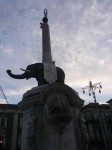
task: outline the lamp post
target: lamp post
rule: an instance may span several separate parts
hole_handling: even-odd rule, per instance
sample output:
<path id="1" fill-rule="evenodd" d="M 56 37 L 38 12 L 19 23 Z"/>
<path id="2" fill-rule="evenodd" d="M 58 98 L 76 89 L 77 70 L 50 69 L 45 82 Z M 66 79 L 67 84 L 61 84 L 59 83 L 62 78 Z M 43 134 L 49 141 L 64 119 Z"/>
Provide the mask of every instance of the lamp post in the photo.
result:
<path id="1" fill-rule="evenodd" d="M 83 93 L 84 94 L 85 94 L 85 90 L 88 90 L 89 96 L 93 95 L 94 102 L 97 103 L 96 98 L 95 92 L 98 88 L 100 94 L 101 92 L 102 87 L 101 82 L 93 84 L 92 85 L 92 81 L 90 79 L 89 81 L 89 86 L 87 86 L 83 88 L 82 87 Z M 96 107 L 96 109 L 98 116 L 101 128 L 101 129 L 103 136 L 104 143 L 105 147 L 105 150 L 110 150 L 108 148 L 108 144 L 107 144 L 105 132 L 102 121 L 101 115 L 99 109 L 99 103 Z"/>
<path id="2" fill-rule="evenodd" d="M 92 93 L 94 100 L 95 103 L 97 103 L 95 94 L 95 90 L 98 89 L 99 91 L 99 93 L 101 93 L 102 85 L 101 87 L 101 82 L 93 84 L 92 85 L 92 81 L 90 79 L 89 82 L 89 86 L 87 86 L 81 89 L 83 89 L 83 94 L 85 94 L 85 89 L 87 89 L 89 93 L 89 95 L 90 97 Z"/>

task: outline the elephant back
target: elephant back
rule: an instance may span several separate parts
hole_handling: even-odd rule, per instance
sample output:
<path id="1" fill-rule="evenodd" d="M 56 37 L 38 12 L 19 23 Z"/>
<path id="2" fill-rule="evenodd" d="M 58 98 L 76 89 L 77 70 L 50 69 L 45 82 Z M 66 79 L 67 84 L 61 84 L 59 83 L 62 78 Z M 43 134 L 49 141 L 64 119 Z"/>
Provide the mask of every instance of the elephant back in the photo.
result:
<path id="1" fill-rule="evenodd" d="M 63 70 L 59 67 L 55 67 L 57 68 L 57 82 L 59 82 L 64 83 L 65 79 L 65 74 Z"/>

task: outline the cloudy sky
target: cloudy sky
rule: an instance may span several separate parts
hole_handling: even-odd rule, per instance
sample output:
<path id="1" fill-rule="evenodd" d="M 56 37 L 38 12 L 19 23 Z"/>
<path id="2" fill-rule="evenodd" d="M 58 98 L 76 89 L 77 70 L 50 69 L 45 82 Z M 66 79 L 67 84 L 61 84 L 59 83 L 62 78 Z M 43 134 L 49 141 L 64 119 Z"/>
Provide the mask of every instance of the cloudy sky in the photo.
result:
<path id="1" fill-rule="evenodd" d="M 42 61 L 42 35 L 40 27 L 40 23 L 43 17 L 43 12 L 44 8 L 48 9 L 49 26 L 50 26 L 51 43 L 53 60 L 56 60 L 56 65 L 61 67 L 66 73 L 66 78 L 65 83 L 70 86 L 79 93 L 80 97 L 86 101 L 84 103 L 93 102 L 93 98 L 88 96 L 88 92 L 83 96 L 81 87 L 87 86 L 90 78 L 94 83 L 101 82 L 103 87 L 101 95 L 96 89 L 97 102 L 104 103 L 112 98 L 112 32 L 112 1 L 110 0 L 46 0 L 0 0 L 0 65 L 0 83 L 8 100 L 12 104 L 21 101 L 23 93 L 33 87 L 37 86 L 37 83 L 35 79 L 25 80 L 17 80 L 10 77 L 8 75 L 6 72 L 7 69 L 11 69 L 13 73 L 18 74 L 22 73 L 21 68 L 26 68 L 30 64 Z M 1 93 L 0 100 L 2 101 L 3 97 Z"/>

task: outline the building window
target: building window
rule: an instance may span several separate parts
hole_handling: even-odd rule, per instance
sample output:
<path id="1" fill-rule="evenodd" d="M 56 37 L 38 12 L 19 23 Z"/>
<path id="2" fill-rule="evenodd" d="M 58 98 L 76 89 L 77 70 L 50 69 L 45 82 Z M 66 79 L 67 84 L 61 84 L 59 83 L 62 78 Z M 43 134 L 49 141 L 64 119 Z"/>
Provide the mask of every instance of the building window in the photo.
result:
<path id="1" fill-rule="evenodd" d="M 86 112 L 85 115 L 86 119 L 89 120 L 90 118 L 90 112 Z"/>
<path id="2" fill-rule="evenodd" d="M 22 116 L 20 119 L 20 127 L 22 127 L 23 120 Z"/>
<path id="3" fill-rule="evenodd" d="M 90 114 L 91 119 L 94 120 L 95 119 L 94 112 L 91 111 Z"/>
<path id="4" fill-rule="evenodd" d="M 98 112 L 94 112 L 95 120 L 99 119 L 98 118 Z"/>
<path id="5" fill-rule="evenodd" d="M 5 126 L 6 128 L 7 122 L 7 118 L 0 118 L 0 127 L 4 128 Z"/>
<path id="6" fill-rule="evenodd" d="M 96 131 L 96 135 L 98 140 L 101 140 L 102 135 L 103 137 L 101 129 L 97 129 Z"/>
<path id="7" fill-rule="evenodd" d="M 94 139 L 95 137 L 93 127 L 91 124 L 88 124 L 88 129 L 90 138 Z"/>

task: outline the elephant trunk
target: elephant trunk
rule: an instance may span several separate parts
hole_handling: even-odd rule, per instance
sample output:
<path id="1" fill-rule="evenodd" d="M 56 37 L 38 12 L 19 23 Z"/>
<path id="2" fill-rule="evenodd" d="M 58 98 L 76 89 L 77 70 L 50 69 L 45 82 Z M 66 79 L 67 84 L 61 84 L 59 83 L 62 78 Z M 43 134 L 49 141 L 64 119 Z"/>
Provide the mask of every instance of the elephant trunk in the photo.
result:
<path id="1" fill-rule="evenodd" d="M 13 78 L 18 79 L 25 79 L 26 77 L 26 73 L 24 73 L 20 75 L 16 75 L 11 73 L 11 70 L 7 70 L 8 75 Z"/>

